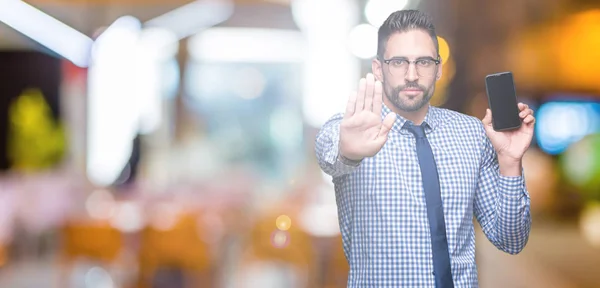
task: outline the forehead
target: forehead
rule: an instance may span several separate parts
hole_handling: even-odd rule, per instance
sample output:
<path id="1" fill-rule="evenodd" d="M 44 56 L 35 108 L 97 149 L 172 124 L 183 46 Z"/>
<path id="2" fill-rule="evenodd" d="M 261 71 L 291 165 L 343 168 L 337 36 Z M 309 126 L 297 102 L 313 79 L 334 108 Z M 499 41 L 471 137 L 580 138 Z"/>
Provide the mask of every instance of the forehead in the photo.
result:
<path id="1" fill-rule="evenodd" d="M 427 56 L 436 57 L 435 46 L 432 39 L 428 33 L 422 30 L 408 30 L 410 31 L 394 33 L 390 36 L 387 42 L 384 56 L 387 59 L 394 57 L 407 57 L 411 58 Z"/>

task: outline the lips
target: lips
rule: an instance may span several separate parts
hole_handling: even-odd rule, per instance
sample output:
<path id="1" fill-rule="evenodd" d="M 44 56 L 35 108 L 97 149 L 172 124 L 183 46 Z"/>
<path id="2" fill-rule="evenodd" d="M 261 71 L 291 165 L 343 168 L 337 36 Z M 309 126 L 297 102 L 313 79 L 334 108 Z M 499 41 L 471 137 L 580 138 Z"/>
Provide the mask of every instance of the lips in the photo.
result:
<path id="1" fill-rule="evenodd" d="M 419 89 L 405 89 L 401 91 L 408 95 L 417 95 L 423 91 Z"/>

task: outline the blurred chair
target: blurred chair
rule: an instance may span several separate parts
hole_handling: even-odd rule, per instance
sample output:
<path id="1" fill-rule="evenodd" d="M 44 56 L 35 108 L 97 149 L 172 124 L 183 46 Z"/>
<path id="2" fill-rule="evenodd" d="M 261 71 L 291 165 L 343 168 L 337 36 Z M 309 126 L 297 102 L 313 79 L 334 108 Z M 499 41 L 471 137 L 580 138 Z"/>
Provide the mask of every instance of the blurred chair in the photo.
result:
<path id="1" fill-rule="evenodd" d="M 153 287 L 154 284 L 158 285 L 155 280 L 157 276 L 163 275 L 168 271 L 183 272 L 183 276 L 186 287 L 212 287 L 214 279 L 211 262 L 212 257 L 210 248 L 202 238 L 202 233 L 207 233 L 201 227 L 196 214 L 186 213 L 178 216 L 171 227 L 159 229 L 150 225 L 146 226 L 141 233 L 139 256 L 139 277 L 138 288 Z M 173 287 L 174 283 L 170 283 L 168 287 Z M 171 276 L 176 274 L 170 273 Z"/>
<path id="2" fill-rule="evenodd" d="M 68 276 L 72 271 L 74 264 L 79 260 L 85 260 L 94 262 L 104 266 L 111 266 L 117 262 L 124 246 L 124 239 L 122 233 L 117 229 L 111 226 L 110 223 L 103 221 L 69 221 L 61 229 L 62 242 L 61 259 L 61 285 L 58 287 L 68 287 Z"/>
<path id="3" fill-rule="evenodd" d="M 63 255 L 68 260 L 72 260 L 76 258 L 90 258 L 105 262 L 110 262 L 116 259 L 122 248 L 123 242 L 123 238 L 121 232 L 117 229 L 113 227 L 108 223 L 103 222 L 75 223 L 66 223 L 63 229 L 63 242 L 64 244 Z"/>

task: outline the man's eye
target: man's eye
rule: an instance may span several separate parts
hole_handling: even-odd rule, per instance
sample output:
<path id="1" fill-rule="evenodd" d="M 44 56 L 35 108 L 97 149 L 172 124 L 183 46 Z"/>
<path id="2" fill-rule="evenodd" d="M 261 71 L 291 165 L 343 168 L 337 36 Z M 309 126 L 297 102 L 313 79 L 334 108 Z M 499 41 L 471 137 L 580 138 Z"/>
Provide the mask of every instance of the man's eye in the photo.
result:
<path id="1" fill-rule="evenodd" d="M 405 62 L 407 61 L 401 60 L 393 60 L 391 63 L 392 65 L 397 66 L 401 66 L 407 63 Z"/>

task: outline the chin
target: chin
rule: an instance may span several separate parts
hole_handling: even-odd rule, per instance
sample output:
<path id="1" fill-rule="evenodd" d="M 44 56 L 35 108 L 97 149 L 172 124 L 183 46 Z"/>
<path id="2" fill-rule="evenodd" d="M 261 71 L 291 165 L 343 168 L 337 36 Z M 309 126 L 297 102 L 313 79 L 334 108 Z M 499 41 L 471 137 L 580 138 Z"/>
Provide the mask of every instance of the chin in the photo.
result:
<path id="1" fill-rule="evenodd" d="M 403 106 L 411 107 L 415 107 L 420 105 L 424 102 L 422 96 L 414 96 L 410 97 L 406 96 L 403 96 L 400 101 Z"/>
<path id="2" fill-rule="evenodd" d="M 410 103 L 402 102 L 400 103 L 395 103 L 395 106 L 399 109 L 403 111 L 410 112 L 414 112 L 419 110 L 424 106 L 419 104 L 421 103 Z"/>
<path id="3" fill-rule="evenodd" d="M 415 112 L 420 110 L 423 106 L 422 105 L 420 106 L 405 106 L 401 107 L 401 110 L 408 112 Z"/>
<path id="4" fill-rule="evenodd" d="M 424 107 L 427 103 L 427 101 L 424 101 L 423 97 L 418 96 L 416 97 L 408 97 L 400 98 L 404 100 L 402 100 L 398 102 L 396 102 L 396 106 L 400 109 L 404 111 L 411 112 L 417 111 Z"/>

